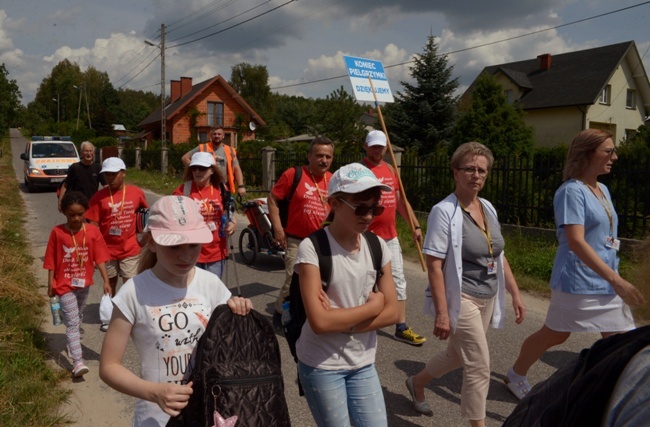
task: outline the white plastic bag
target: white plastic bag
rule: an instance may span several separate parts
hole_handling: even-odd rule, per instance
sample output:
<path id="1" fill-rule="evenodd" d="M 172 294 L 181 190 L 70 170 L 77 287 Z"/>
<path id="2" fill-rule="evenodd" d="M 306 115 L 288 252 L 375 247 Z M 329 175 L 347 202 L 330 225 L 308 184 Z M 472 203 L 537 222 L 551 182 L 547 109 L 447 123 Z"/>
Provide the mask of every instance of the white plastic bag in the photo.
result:
<path id="1" fill-rule="evenodd" d="M 101 299 L 99 309 L 100 320 L 102 324 L 109 324 L 112 316 L 113 306 L 111 296 L 108 294 L 104 294 Z"/>

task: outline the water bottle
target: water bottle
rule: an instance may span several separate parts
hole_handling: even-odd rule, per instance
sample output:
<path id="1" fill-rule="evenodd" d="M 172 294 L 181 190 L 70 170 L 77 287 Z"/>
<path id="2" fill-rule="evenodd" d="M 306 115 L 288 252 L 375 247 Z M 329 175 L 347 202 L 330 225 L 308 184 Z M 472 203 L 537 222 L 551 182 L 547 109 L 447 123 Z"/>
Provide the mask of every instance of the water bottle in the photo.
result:
<path id="1" fill-rule="evenodd" d="M 289 301 L 285 301 L 282 305 L 282 313 L 281 322 L 283 326 L 285 326 L 289 323 L 291 319 L 290 308 L 290 303 Z"/>
<path id="2" fill-rule="evenodd" d="M 226 237 L 226 228 L 228 224 L 228 219 L 225 213 L 221 216 L 221 225 L 219 231 L 219 236 L 223 238 L 224 237 Z"/>
<path id="3" fill-rule="evenodd" d="M 54 296 L 50 298 L 50 306 L 52 314 L 53 324 L 54 326 L 58 326 L 62 323 L 61 310 L 60 302 L 58 296 Z"/>

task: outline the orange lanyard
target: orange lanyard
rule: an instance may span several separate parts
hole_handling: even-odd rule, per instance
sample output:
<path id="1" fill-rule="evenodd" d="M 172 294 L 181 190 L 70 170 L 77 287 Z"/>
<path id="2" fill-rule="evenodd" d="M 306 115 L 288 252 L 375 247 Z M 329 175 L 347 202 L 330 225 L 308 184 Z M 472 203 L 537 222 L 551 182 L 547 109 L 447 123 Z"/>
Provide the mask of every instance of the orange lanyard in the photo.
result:
<path id="1" fill-rule="evenodd" d="M 122 194 L 122 202 L 120 205 L 120 209 L 119 213 L 121 216 L 124 205 L 125 197 L 125 190 L 126 186 L 124 184 Z M 111 208 L 112 210 L 114 205 L 113 194 L 111 190 L 109 186 L 109 193 L 111 201 Z"/>
<path id="2" fill-rule="evenodd" d="M 72 230 L 70 230 L 70 233 L 74 244 L 76 255 L 77 253 L 77 258 L 79 266 L 79 268 L 83 268 L 83 255 L 80 251 L 75 238 L 74 234 Z M 81 249 L 85 249 L 86 247 L 86 232 L 85 225 L 86 224 L 82 223 L 82 228 L 84 235 L 82 243 Z"/>
<path id="3" fill-rule="evenodd" d="M 201 191 L 198 185 L 198 184 L 195 183 L 197 190 L 198 193 L 201 198 L 201 201 L 205 209 L 207 214 L 210 215 L 212 212 L 212 203 L 208 203 L 202 195 Z M 213 187 L 210 183 L 210 194 L 212 200 L 213 194 Z"/>
<path id="4" fill-rule="evenodd" d="M 309 169 L 310 175 L 316 187 L 321 203 L 323 207 L 326 212 L 328 211 L 326 201 L 323 195 L 319 186 L 319 184 L 315 179 L 315 178 L 313 174 Z M 327 178 L 326 172 L 323 176 L 323 178 L 325 185 L 325 189 L 329 188 L 328 187 Z"/>
<path id="5" fill-rule="evenodd" d="M 483 221 L 485 226 L 485 231 L 479 226 L 471 215 L 469 215 L 472 221 L 479 229 L 483 235 L 486 239 L 488 246 L 489 253 L 491 258 L 494 259 L 493 250 L 493 245 L 489 228 L 488 222 L 484 213 L 483 207 L 481 202 L 479 200 L 479 206 Z M 469 214 L 466 208 L 459 199 L 459 203 L 462 209 Z"/>

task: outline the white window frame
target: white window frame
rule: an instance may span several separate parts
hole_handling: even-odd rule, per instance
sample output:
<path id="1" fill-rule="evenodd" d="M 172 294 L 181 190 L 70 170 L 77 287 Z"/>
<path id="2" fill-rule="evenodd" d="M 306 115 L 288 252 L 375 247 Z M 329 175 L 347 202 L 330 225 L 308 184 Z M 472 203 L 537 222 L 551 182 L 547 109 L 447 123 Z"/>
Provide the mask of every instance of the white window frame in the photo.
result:
<path id="1" fill-rule="evenodd" d="M 606 85 L 603 89 L 601 93 L 599 98 L 599 102 L 600 104 L 609 105 L 610 103 L 611 85 Z"/>
<path id="2" fill-rule="evenodd" d="M 632 89 L 627 89 L 626 98 L 626 108 L 629 109 L 636 109 L 636 91 Z"/>

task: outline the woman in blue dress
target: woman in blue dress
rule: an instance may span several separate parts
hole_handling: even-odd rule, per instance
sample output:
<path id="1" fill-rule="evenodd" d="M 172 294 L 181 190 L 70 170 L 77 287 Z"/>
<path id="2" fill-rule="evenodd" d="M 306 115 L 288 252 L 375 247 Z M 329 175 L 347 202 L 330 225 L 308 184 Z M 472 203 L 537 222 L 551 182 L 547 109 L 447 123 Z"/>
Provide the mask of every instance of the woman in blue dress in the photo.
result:
<path id="1" fill-rule="evenodd" d="M 579 133 L 570 144 L 563 174 L 564 182 L 556 192 L 553 200 L 559 246 L 555 257 L 550 284 L 552 290 L 550 303 L 545 322 L 541 329 L 527 338 L 522 345 L 518 359 L 508 372 L 506 382 L 509 389 L 521 400 L 530 390 L 526 375 L 530 367 L 550 348 L 564 343 L 572 332 L 598 332 L 603 337 L 634 329 L 635 325 L 628 305 L 641 305 L 644 300 L 640 292 L 618 274 L 618 251 L 621 245 L 617 235 L 618 218 L 607 187 L 597 181 L 598 176 L 610 173 L 613 162 L 617 159 L 616 148 L 610 133 L 600 130 L 588 129 Z"/>

